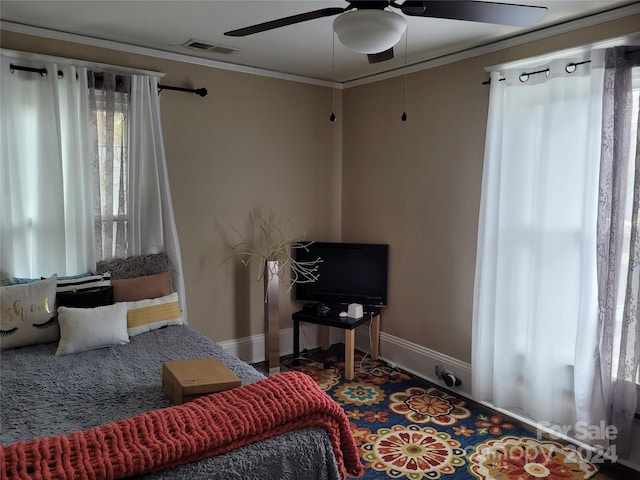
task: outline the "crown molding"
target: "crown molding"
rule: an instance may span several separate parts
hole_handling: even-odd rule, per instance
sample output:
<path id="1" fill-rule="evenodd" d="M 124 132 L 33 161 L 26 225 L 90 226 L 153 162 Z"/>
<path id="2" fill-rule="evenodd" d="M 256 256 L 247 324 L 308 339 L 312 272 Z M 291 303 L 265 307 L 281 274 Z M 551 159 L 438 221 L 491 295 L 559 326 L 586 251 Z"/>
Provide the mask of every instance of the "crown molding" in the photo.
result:
<path id="1" fill-rule="evenodd" d="M 225 70 L 297 82 L 341 89 L 343 84 L 301 76 L 225 62 L 218 61 L 177 53 L 102 39 L 80 35 L 6 21 L 0 21 L 0 30 L 52 39 L 135 54 L 192 64 Z"/>
<path id="2" fill-rule="evenodd" d="M 147 75 L 160 78 L 164 77 L 165 73 L 161 72 L 124 67 L 108 64 L 71 59 L 63 57 L 41 54 L 16 50 L 0 48 L 0 52 L 2 56 L 21 61 L 25 61 L 41 63 L 54 63 L 66 65 L 70 65 L 84 67 L 91 69 L 99 69 L 103 71 L 109 71 L 118 74 Z"/>
<path id="3" fill-rule="evenodd" d="M 557 35 L 589 27 L 640 13 L 640 1 L 636 3 L 585 17 L 544 28 L 513 37 L 488 43 L 484 45 L 446 54 L 427 60 L 403 67 L 398 67 L 393 70 L 344 82 L 344 87 L 348 88 L 392 78 L 403 75 L 433 68 L 509 48 L 540 40 Z"/>
<path id="4" fill-rule="evenodd" d="M 341 82 L 334 82 L 280 72 L 213 60 L 182 54 L 101 39 L 0 20 L 0 29 L 18 33 L 65 41 L 130 53 L 249 74 L 339 89 L 348 88 L 379 81 L 407 74 L 438 67 L 443 65 L 509 48 L 580 29 L 640 13 L 640 1 L 635 3 L 537 30 L 513 37 L 488 43 L 484 45 L 446 54 L 410 65 L 395 68 L 389 71 Z"/>
<path id="5" fill-rule="evenodd" d="M 586 45 L 565 49 L 542 55 L 485 67 L 486 72 L 500 71 L 506 69 L 531 68 L 543 65 L 557 58 L 566 57 L 583 57 L 594 50 L 610 48 L 621 45 L 634 45 L 640 42 L 640 31 L 634 33 L 616 37 L 601 41 L 597 41 Z"/>

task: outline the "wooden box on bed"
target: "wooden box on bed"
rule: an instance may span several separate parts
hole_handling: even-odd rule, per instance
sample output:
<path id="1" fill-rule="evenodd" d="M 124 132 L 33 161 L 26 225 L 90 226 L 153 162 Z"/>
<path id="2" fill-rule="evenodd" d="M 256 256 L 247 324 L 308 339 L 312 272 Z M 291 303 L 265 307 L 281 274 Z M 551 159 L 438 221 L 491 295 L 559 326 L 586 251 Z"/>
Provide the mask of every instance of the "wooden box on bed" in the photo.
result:
<path id="1" fill-rule="evenodd" d="M 163 391 L 174 405 L 185 403 L 201 396 L 241 386 L 241 380 L 222 362 L 216 358 L 203 358 L 163 362 L 162 370 Z"/>

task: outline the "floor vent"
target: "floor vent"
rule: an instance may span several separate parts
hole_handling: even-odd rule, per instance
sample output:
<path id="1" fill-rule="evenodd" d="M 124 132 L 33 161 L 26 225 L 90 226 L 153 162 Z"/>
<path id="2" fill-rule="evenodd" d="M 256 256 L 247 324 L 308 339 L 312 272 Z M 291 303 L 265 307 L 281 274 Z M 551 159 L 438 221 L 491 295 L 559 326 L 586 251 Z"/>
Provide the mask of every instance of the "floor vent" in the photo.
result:
<path id="1" fill-rule="evenodd" d="M 200 41 L 192 39 L 182 45 L 183 47 L 195 50 L 203 51 L 213 53 L 217 53 L 227 55 L 231 54 L 237 51 L 237 49 L 221 45 L 210 44 Z"/>

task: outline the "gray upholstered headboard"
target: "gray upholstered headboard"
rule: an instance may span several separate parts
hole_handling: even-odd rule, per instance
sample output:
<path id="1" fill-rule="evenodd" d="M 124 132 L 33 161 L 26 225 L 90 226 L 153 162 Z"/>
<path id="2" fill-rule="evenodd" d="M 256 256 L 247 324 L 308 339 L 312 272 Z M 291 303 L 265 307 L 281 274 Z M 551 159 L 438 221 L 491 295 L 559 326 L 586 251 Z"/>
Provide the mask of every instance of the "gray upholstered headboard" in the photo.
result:
<path id="1" fill-rule="evenodd" d="M 126 279 L 149 275 L 153 275 L 167 272 L 171 273 L 170 263 L 168 257 L 165 253 L 159 253 L 157 254 L 151 254 L 134 256 L 122 259 L 105 260 L 97 262 L 96 267 L 96 274 L 102 274 L 110 271 L 112 280 Z"/>

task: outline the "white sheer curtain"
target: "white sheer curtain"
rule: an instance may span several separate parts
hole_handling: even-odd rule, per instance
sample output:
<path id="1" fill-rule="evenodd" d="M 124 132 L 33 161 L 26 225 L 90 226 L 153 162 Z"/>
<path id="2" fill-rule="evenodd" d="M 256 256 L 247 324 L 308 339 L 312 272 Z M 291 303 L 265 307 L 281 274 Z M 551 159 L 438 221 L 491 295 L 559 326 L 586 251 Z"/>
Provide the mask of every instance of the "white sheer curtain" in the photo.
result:
<path id="1" fill-rule="evenodd" d="M 565 69 L 567 64 L 580 62 L 585 59 L 561 59 L 525 71 L 544 71 L 521 81 L 521 71 L 492 72 L 478 244 L 474 305 L 472 362 L 473 374 L 472 387 L 474 398 L 524 415 L 540 423 L 575 428 L 578 421 L 593 425 L 606 418 L 597 365 L 597 313 L 596 230 L 603 80 L 603 51 L 592 53 L 591 62 Z"/>
<path id="2" fill-rule="evenodd" d="M 131 79 L 130 158 L 128 193 L 128 255 L 166 252 L 171 263 L 173 289 L 178 292 L 185 322 L 187 318 L 185 292 L 180 249 L 172 204 L 163 139 L 158 92 L 158 78 L 150 76 L 133 75 Z"/>
<path id="3" fill-rule="evenodd" d="M 48 74 L 45 78 L 34 72 L 11 72 L 10 63 L 14 58 L 2 55 L 1 99 L 0 198 L 0 266 L 15 277 L 34 277 L 54 273 L 61 275 L 93 271 L 97 259 L 166 252 L 171 263 L 173 288 L 179 295 L 185 321 L 187 317 L 185 292 L 180 249 L 170 192 L 162 131 L 158 93 L 158 77 L 153 75 L 115 75 L 111 73 L 89 73 L 86 68 L 59 65 L 40 59 L 34 68 L 46 68 Z M 118 116 L 128 127 L 116 135 Z M 18 64 L 29 67 L 29 60 L 21 57 Z M 100 77 L 100 86 L 95 85 L 96 74 Z"/>
<path id="4" fill-rule="evenodd" d="M 628 458 L 631 448 L 633 419 L 637 404 L 636 381 L 640 356 L 640 320 L 639 316 L 640 286 L 640 224 L 639 220 L 640 200 L 640 152 L 638 119 L 640 80 L 640 55 L 634 54 L 639 47 L 607 49 L 603 104 L 602 149 L 600 168 L 600 184 L 598 230 L 599 331 L 600 343 L 599 356 L 603 390 L 609 406 L 609 422 L 617 428 L 616 446 L 621 457 Z"/>
<path id="5" fill-rule="evenodd" d="M 0 152 L 0 266 L 15 277 L 36 277 L 56 273 L 60 275 L 81 273 L 92 270 L 95 265 L 91 204 L 90 166 L 87 162 L 89 148 L 87 130 L 88 122 L 86 69 L 46 62 L 37 64 L 37 68 L 46 68 L 47 75 L 16 70 L 12 72 L 10 65 L 13 61 L 25 67 L 29 64 L 3 55 L 1 59 L 0 102 L 1 127 Z"/>
<path id="6" fill-rule="evenodd" d="M 89 70 L 88 75 L 90 120 L 92 184 L 94 194 L 93 199 L 93 210 L 95 225 L 95 247 L 97 259 L 124 258 L 127 252 L 127 191 L 129 160 L 129 138 L 130 76 L 126 75 L 119 76 L 112 72 L 97 73 Z"/>

